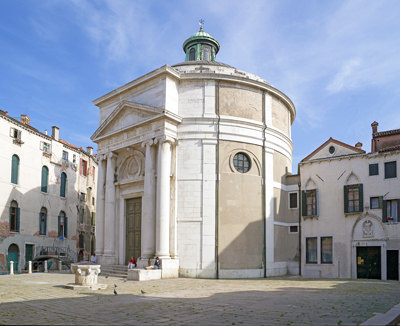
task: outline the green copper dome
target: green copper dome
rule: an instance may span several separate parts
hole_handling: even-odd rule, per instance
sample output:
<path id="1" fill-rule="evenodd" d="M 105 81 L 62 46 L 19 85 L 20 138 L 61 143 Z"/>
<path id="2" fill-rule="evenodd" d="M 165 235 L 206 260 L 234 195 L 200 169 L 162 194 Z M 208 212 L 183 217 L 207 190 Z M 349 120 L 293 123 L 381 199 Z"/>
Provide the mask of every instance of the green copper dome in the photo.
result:
<path id="1" fill-rule="evenodd" d="M 183 49 L 186 54 L 185 61 L 211 61 L 216 62 L 216 55 L 220 48 L 218 41 L 209 34 L 203 31 L 203 28 L 201 27 L 199 32 L 194 34 L 186 40 L 183 44 Z"/>

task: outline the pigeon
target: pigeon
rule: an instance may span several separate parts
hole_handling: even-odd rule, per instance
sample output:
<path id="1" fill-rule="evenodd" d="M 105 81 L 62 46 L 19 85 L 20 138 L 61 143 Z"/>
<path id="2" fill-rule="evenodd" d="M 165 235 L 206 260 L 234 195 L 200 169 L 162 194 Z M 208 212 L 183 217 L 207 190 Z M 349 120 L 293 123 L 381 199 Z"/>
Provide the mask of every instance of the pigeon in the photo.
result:
<path id="1" fill-rule="evenodd" d="M 141 289 L 141 293 L 142 295 L 146 293 L 147 292 L 143 291 L 143 289 Z"/>
<path id="2" fill-rule="evenodd" d="M 108 278 L 108 275 L 106 273 L 105 278 Z"/>
<path id="3" fill-rule="evenodd" d="M 118 294 L 115 288 L 114 289 L 114 295 L 118 295 Z"/>
<path id="4" fill-rule="evenodd" d="M 114 288 L 118 287 L 116 286 L 118 285 L 114 284 Z"/>

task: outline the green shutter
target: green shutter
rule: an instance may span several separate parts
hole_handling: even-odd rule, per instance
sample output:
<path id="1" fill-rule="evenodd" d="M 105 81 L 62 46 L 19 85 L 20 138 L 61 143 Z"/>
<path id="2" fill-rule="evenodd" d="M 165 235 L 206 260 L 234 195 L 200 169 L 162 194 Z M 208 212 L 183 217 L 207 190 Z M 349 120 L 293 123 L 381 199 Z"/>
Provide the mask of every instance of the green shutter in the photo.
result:
<path id="1" fill-rule="evenodd" d="M 47 193 L 48 177 L 48 170 L 46 166 L 43 166 L 42 168 L 42 172 L 41 187 L 41 191 Z"/>
<path id="2" fill-rule="evenodd" d="M 11 183 L 18 184 L 18 175 L 19 163 L 19 159 L 17 155 L 13 155 L 12 158 L 12 164 L 11 179 Z"/>
<path id="3" fill-rule="evenodd" d="M 319 214 L 318 209 L 318 191 L 319 190 L 315 189 L 315 207 L 314 216 L 318 216 L 319 215 L 318 212 Z"/>
<path id="4" fill-rule="evenodd" d="M 17 216 L 16 227 L 16 231 L 19 232 L 20 230 L 20 209 L 18 206 L 17 211 Z"/>
<path id="5" fill-rule="evenodd" d="M 379 196 L 379 207 L 377 207 L 382 209 L 383 207 L 383 196 Z"/>
<path id="6" fill-rule="evenodd" d="M 359 212 L 363 212 L 363 184 L 359 184 Z"/>
<path id="7" fill-rule="evenodd" d="M 47 233 L 47 214 L 45 214 L 44 217 L 44 235 L 48 234 Z"/>
<path id="8" fill-rule="evenodd" d="M 41 221 L 41 213 L 39 213 L 39 234 L 42 235 L 42 229 L 41 224 L 42 226 Z"/>
<path id="9" fill-rule="evenodd" d="M 10 206 L 9 211 L 9 231 L 13 231 L 11 229 L 12 222 L 11 220 L 12 212 L 12 206 Z"/>
<path id="10" fill-rule="evenodd" d="M 302 193 L 302 216 L 307 216 L 307 202 L 306 191 L 303 190 Z"/>
<path id="11" fill-rule="evenodd" d="M 383 200 L 382 216 L 382 220 L 383 222 L 387 222 L 387 201 L 385 200 Z"/>
<path id="12" fill-rule="evenodd" d="M 68 236 L 68 218 L 66 217 L 64 217 L 64 237 L 67 238 Z"/>
<path id="13" fill-rule="evenodd" d="M 61 216 L 58 216 L 58 237 L 62 237 L 63 235 L 61 233 Z"/>
<path id="14" fill-rule="evenodd" d="M 344 187 L 344 213 L 348 213 L 348 187 L 346 184 Z"/>
<path id="15" fill-rule="evenodd" d="M 66 183 L 66 174 L 63 172 L 61 175 L 61 180 L 60 191 L 60 195 L 61 197 L 65 197 Z"/>

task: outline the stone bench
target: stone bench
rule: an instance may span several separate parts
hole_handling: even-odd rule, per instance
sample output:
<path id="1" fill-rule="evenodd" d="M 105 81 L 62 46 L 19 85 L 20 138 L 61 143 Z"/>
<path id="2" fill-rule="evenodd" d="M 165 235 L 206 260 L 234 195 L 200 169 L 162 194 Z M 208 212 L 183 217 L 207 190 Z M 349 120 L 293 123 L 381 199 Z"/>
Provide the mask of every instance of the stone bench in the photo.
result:
<path id="1" fill-rule="evenodd" d="M 153 269 L 149 270 L 137 268 L 133 268 L 135 269 L 128 269 L 128 274 L 127 279 L 130 280 L 142 281 L 153 280 L 157 280 L 162 278 L 162 270 L 160 269 Z"/>

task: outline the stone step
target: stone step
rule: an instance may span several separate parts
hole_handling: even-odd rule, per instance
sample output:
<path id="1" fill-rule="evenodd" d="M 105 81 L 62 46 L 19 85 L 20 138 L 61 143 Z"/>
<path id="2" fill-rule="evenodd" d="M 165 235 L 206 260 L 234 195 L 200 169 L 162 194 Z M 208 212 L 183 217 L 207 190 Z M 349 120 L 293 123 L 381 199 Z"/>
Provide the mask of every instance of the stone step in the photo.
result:
<path id="1" fill-rule="evenodd" d="M 126 265 L 102 265 L 101 268 L 101 275 L 105 276 L 105 275 L 113 277 L 127 278 L 128 273 L 128 269 Z"/>

